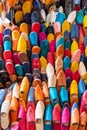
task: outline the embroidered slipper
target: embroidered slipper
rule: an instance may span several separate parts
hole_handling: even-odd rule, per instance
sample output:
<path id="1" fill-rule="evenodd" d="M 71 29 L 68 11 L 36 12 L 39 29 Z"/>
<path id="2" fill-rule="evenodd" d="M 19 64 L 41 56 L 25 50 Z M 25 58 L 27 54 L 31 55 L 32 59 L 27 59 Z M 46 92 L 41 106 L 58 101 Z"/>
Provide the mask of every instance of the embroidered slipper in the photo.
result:
<path id="1" fill-rule="evenodd" d="M 36 107 L 35 112 L 35 116 L 36 126 L 36 130 L 41 129 L 39 130 L 44 130 L 44 126 L 43 121 L 44 111 L 45 107 L 42 101 L 38 101 Z"/>
<path id="2" fill-rule="evenodd" d="M 42 67 L 41 70 L 41 80 L 46 82 L 47 84 L 47 77 L 46 72 L 46 68 Z"/>

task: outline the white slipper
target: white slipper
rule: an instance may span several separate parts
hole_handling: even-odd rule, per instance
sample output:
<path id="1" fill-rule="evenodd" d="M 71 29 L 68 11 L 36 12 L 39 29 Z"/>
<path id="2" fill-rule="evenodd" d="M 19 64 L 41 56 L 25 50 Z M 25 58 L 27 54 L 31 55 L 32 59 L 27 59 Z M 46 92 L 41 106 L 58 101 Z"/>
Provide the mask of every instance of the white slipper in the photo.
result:
<path id="1" fill-rule="evenodd" d="M 73 24 L 76 18 L 76 11 L 73 11 L 68 15 L 67 20 L 71 25 Z"/>
<path id="2" fill-rule="evenodd" d="M 36 126 L 36 130 L 44 130 L 43 120 L 44 112 L 45 106 L 44 108 L 44 103 L 42 101 L 38 101 L 37 106 L 36 104 L 35 116 Z"/>
<path id="3" fill-rule="evenodd" d="M 55 61 L 55 69 L 56 71 L 59 67 L 63 68 L 63 61 L 61 57 L 59 55 Z"/>
<path id="4" fill-rule="evenodd" d="M 8 100 L 4 100 L 3 104 L 2 102 L 1 111 L 1 126 L 3 129 L 7 129 L 9 125 L 10 121 L 9 120 L 9 115 L 10 105 L 10 101 Z"/>
<path id="5" fill-rule="evenodd" d="M 51 11 L 50 16 L 50 20 L 49 21 L 50 23 L 54 23 L 56 19 L 56 15 L 54 11 Z"/>
<path id="6" fill-rule="evenodd" d="M 50 14 L 47 14 L 46 21 L 48 24 L 50 21 Z"/>
<path id="7" fill-rule="evenodd" d="M 13 89 L 12 97 L 13 96 L 14 96 L 18 99 L 19 99 L 20 89 L 20 85 L 19 87 L 18 83 L 16 83 Z"/>
<path id="8" fill-rule="evenodd" d="M 64 11 L 62 6 L 60 6 L 58 10 L 59 10 L 59 12 L 63 13 Z"/>
<path id="9" fill-rule="evenodd" d="M 79 65 L 79 71 L 78 69 L 80 76 L 84 76 L 82 75 L 86 74 L 86 70 L 85 66 L 83 62 L 80 62 Z"/>
<path id="10" fill-rule="evenodd" d="M 51 78 L 53 74 L 54 76 L 54 68 L 49 62 L 47 65 L 46 71 L 48 79 L 50 76 Z"/>
<path id="11" fill-rule="evenodd" d="M 46 14 L 44 9 L 41 9 L 40 13 L 41 15 L 42 21 L 45 22 L 46 22 Z"/>
<path id="12" fill-rule="evenodd" d="M 57 81 L 55 74 L 53 75 L 49 78 L 48 79 L 48 87 L 56 87 L 56 79 Z"/>

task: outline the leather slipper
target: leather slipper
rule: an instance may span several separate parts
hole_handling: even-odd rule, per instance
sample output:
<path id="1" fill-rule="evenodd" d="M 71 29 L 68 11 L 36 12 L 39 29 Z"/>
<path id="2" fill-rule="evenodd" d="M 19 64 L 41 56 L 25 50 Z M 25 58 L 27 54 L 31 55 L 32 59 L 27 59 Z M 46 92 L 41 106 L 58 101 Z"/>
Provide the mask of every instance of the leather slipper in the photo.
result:
<path id="1" fill-rule="evenodd" d="M 48 78 L 52 76 L 53 74 L 54 76 L 54 70 L 53 66 L 49 63 L 48 62 L 46 70 L 47 76 Z"/>
<path id="2" fill-rule="evenodd" d="M 45 107 L 44 118 L 44 130 L 52 130 L 52 108 L 51 104 L 49 104 Z"/>
<path id="3" fill-rule="evenodd" d="M 56 104 L 53 109 L 52 115 L 53 125 L 53 130 L 61 129 L 61 108 L 59 104 Z"/>
<path id="4" fill-rule="evenodd" d="M 40 23 L 38 22 L 34 22 L 31 27 L 31 31 L 34 32 L 36 32 L 38 35 L 40 31 Z"/>
<path id="5" fill-rule="evenodd" d="M 11 123 L 10 130 L 19 130 L 19 122 L 18 121 L 16 122 Z"/>
<path id="6" fill-rule="evenodd" d="M 28 105 L 26 118 L 27 124 L 27 129 L 30 129 L 35 130 L 35 108 L 34 104 L 32 105 Z"/>
<path id="7" fill-rule="evenodd" d="M 74 23 L 76 16 L 76 11 L 73 11 L 68 15 L 67 20 L 71 25 Z"/>
<path id="8" fill-rule="evenodd" d="M 19 99 L 19 96 L 20 92 L 19 94 L 20 90 L 20 85 L 17 83 L 15 83 L 15 84 L 12 91 L 12 96 L 17 97 L 15 98 Z"/>
<path id="9" fill-rule="evenodd" d="M 54 67 L 54 57 L 52 52 L 48 52 L 46 58 L 48 63 L 52 64 Z"/>
<path id="10" fill-rule="evenodd" d="M 16 64 L 15 67 L 15 69 L 17 76 L 23 76 L 24 72 L 23 71 L 22 65 L 18 64 Z"/>
<path id="11" fill-rule="evenodd" d="M 76 23 L 72 25 L 71 30 L 71 39 L 74 40 L 78 40 L 78 33 L 79 35 L 78 30 L 78 25 Z"/>
<path id="12" fill-rule="evenodd" d="M 49 90 L 50 99 L 53 107 L 55 106 L 55 104 L 59 103 L 59 99 L 58 94 L 56 87 L 50 87 Z"/>
<path id="13" fill-rule="evenodd" d="M 40 62 L 41 68 L 46 68 L 47 66 L 47 61 L 45 57 L 43 56 L 40 57 Z"/>
<path id="14" fill-rule="evenodd" d="M 0 89 L 0 106 L 1 106 L 6 95 L 6 90 L 4 89 Z"/>
<path id="15" fill-rule="evenodd" d="M 21 62 L 18 56 L 18 53 L 14 53 L 13 56 L 13 60 L 15 64 L 21 64 Z"/>
<path id="16" fill-rule="evenodd" d="M 39 35 L 39 43 L 40 43 L 44 40 L 46 40 L 46 33 L 44 32 L 40 32 Z"/>
<path id="17" fill-rule="evenodd" d="M 33 87 L 30 87 L 30 89 L 28 95 L 28 102 L 34 102 L 35 98 L 34 100 L 34 95 L 35 91 Z"/>
<path id="18" fill-rule="evenodd" d="M 44 96 L 43 91 L 40 86 L 39 83 L 37 86 L 36 84 L 35 93 L 35 100 L 36 102 L 40 100 L 43 101 L 44 101 Z"/>
<path id="19" fill-rule="evenodd" d="M 36 46 L 34 45 L 38 46 L 38 34 L 34 31 L 33 31 L 29 34 L 29 38 L 31 45 L 32 46 Z"/>
<path id="20" fill-rule="evenodd" d="M 43 92 L 44 96 L 44 99 L 46 106 L 49 102 L 50 104 L 49 92 L 47 83 L 44 81 L 43 81 L 41 85 L 42 85 Z"/>
<path id="21" fill-rule="evenodd" d="M 21 83 L 20 90 L 20 96 L 25 102 L 26 103 L 29 89 L 30 86 L 28 78 L 25 76 L 22 81 Z"/>
<path id="22" fill-rule="evenodd" d="M 26 113 L 24 107 L 21 105 L 20 104 L 18 115 L 19 127 L 21 129 L 26 130 Z"/>
<path id="23" fill-rule="evenodd" d="M 43 130 L 44 130 L 44 126 L 43 121 L 44 111 L 45 107 L 42 101 L 38 101 L 36 107 L 35 112 L 35 116 L 36 126 L 36 130 L 40 130 L 38 129 Z"/>
<path id="24" fill-rule="evenodd" d="M 64 48 L 62 44 L 60 44 L 56 50 L 55 54 L 55 58 L 56 60 L 58 56 L 61 56 L 62 59 L 64 55 Z"/>
<path id="25" fill-rule="evenodd" d="M 18 115 L 18 113 L 19 103 L 16 97 L 12 97 L 11 101 L 10 110 L 10 116 L 11 122 L 13 122 L 17 121 Z"/>
<path id="26" fill-rule="evenodd" d="M 18 57 L 21 63 L 25 62 L 29 62 L 29 60 L 27 56 L 24 52 L 19 52 L 18 55 Z"/>
<path id="27" fill-rule="evenodd" d="M 10 123 L 9 111 L 10 109 L 11 95 L 11 93 L 8 93 L 5 98 L 5 99 L 2 104 L 1 109 L 1 126 L 3 129 L 7 129 Z"/>
<path id="28" fill-rule="evenodd" d="M 48 78 L 48 88 L 52 87 L 56 87 L 56 83 L 57 79 L 56 80 L 56 75 L 55 74 L 53 75 L 52 76 Z"/>
<path id="29" fill-rule="evenodd" d="M 70 87 L 70 103 L 72 104 L 74 102 L 78 102 L 78 86 L 76 80 L 72 80 Z"/>
<path id="30" fill-rule="evenodd" d="M 55 61 L 55 69 L 56 71 L 59 67 L 63 68 L 63 61 L 61 57 L 59 55 Z"/>
<path id="31" fill-rule="evenodd" d="M 80 121 L 79 130 L 85 130 L 86 128 L 86 124 L 87 116 L 85 112 L 82 112 L 80 115 Z"/>

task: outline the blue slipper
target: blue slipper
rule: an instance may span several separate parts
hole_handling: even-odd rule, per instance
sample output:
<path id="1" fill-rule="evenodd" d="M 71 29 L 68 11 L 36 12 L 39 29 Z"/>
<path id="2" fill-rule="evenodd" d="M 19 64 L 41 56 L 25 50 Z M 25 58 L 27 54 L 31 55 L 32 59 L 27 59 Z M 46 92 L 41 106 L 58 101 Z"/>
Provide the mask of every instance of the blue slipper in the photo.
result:
<path id="1" fill-rule="evenodd" d="M 83 15 L 83 10 L 81 10 L 77 12 L 76 17 L 76 21 L 78 24 L 82 24 L 83 23 L 84 13 Z"/>
<path id="2" fill-rule="evenodd" d="M 11 36 L 11 32 L 12 33 L 10 29 L 9 28 L 5 28 L 3 33 L 4 35 L 8 35 Z"/>
<path id="3" fill-rule="evenodd" d="M 31 64 L 28 62 L 24 62 L 23 61 L 22 66 L 24 73 L 29 73 L 31 69 Z"/>
<path id="4" fill-rule="evenodd" d="M 79 83 L 78 84 L 79 97 L 83 94 L 86 89 L 86 84 L 85 86 L 84 80 L 80 79 Z"/>
<path id="5" fill-rule="evenodd" d="M 67 29 L 65 32 L 64 30 L 64 38 L 65 40 L 69 40 L 70 38 L 70 31 L 69 33 Z"/>
<path id="6" fill-rule="evenodd" d="M 12 44 L 11 41 L 4 41 L 3 45 L 4 47 L 4 51 L 9 50 L 13 49 L 12 48 Z"/>
<path id="7" fill-rule="evenodd" d="M 49 50 L 49 45 L 48 40 L 43 40 L 40 44 L 41 51 L 40 56 L 42 56 L 46 57 L 47 54 Z M 43 50 L 43 48 L 44 48 L 44 49 Z"/>
<path id="8" fill-rule="evenodd" d="M 72 112 L 74 111 L 74 109 L 78 108 L 78 103 L 76 102 L 74 102 L 71 109 L 71 114 L 72 116 Z"/>
<path id="9" fill-rule="evenodd" d="M 46 106 L 44 114 L 44 130 L 52 130 L 52 108 L 51 104 L 50 104 L 46 105 Z"/>
<path id="10" fill-rule="evenodd" d="M 69 102 L 68 95 L 68 93 L 65 87 L 61 87 L 60 92 L 60 101 L 62 106 L 65 102 Z"/>
<path id="11" fill-rule="evenodd" d="M 32 77 L 31 73 L 25 73 L 25 75 L 28 79 L 30 83 L 31 85 L 33 80 L 33 75 Z"/>
<path id="12" fill-rule="evenodd" d="M 11 36 L 9 35 L 5 35 L 3 38 L 3 42 L 7 41 L 11 41 Z"/>
<path id="13" fill-rule="evenodd" d="M 56 17 L 56 22 L 59 22 L 62 27 L 63 22 L 66 18 L 65 14 L 60 12 L 59 12 L 57 16 Z"/>
<path id="14" fill-rule="evenodd" d="M 41 9 L 40 2 L 37 0 L 35 0 L 33 3 L 34 8 L 40 10 Z"/>
<path id="15" fill-rule="evenodd" d="M 31 55 L 31 61 L 35 58 L 39 58 L 39 54 L 35 53 L 34 53 L 32 54 Z"/>
<path id="16" fill-rule="evenodd" d="M 31 102 L 29 101 L 34 102 L 34 91 L 35 91 L 33 87 L 30 87 L 30 89 L 28 95 L 28 102 Z"/>
<path id="17" fill-rule="evenodd" d="M 49 90 L 50 99 L 53 107 L 55 106 L 55 104 L 59 103 L 59 99 L 58 94 L 56 87 L 50 87 Z"/>
<path id="18" fill-rule="evenodd" d="M 5 65 L 4 60 L 0 59 L 0 70 L 4 70 L 5 69 Z"/>
<path id="19" fill-rule="evenodd" d="M 39 22 L 40 24 L 40 13 L 37 11 L 33 11 L 31 15 L 31 22 L 32 24 L 36 22 Z"/>
<path id="20" fill-rule="evenodd" d="M 78 31 L 78 25 L 76 23 L 72 25 L 71 30 L 71 39 L 75 39 L 78 40 L 78 36 L 79 32 L 78 34 L 79 29 Z"/>
<path id="21" fill-rule="evenodd" d="M 71 47 L 71 42 L 72 41 L 69 40 L 65 41 L 64 48 L 65 49 L 67 49 L 67 47 L 70 51 Z"/>
<path id="22" fill-rule="evenodd" d="M 36 32 L 31 32 L 29 35 L 30 42 L 33 47 L 35 45 L 38 46 L 38 36 Z"/>
<path id="23" fill-rule="evenodd" d="M 72 79 L 69 77 L 67 77 L 66 80 L 67 88 L 70 88 L 70 86 Z"/>
<path id="24" fill-rule="evenodd" d="M 84 37 L 84 44 L 86 48 L 87 45 L 87 33 Z"/>
<path id="25" fill-rule="evenodd" d="M 14 87 L 17 82 L 16 80 L 15 82 L 14 82 L 9 86 L 8 90 L 13 90 Z"/>
<path id="26" fill-rule="evenodd" d="M 0 89 L 0 106 L 1 106 L 6 94 L 6 90 L 4 89 Z"/>
<path id="27" fill-rule="evenodd" d="M 82 54 L 80 58 L 80 62 L 81 60 L 84 64 L 85 66 L 86 62 L 86 58 L 84 54 Z"/>
<path id="28" fill-rule="evenodd" d="M 46 26 L 43 22 L 40 27 L 40 32 L 45 32 L 46 34 Z"/>
<path id="29" fill-rule="evenodd" d="M 20 64 L 16 64 L 15 67 L 16 74 L 19 76 L 23 76 L 23 70 L 21 65 Z"/>
<path id="30" fill-rule="evenodd" d="M 67 55 L 63 60 L 63 67 L 65 71 L 67 68 L 70 68 L 70 65 L 71 61 L 69 57 Z"/>
<path id="31" fill-rule="evenodd" d="M 64 48 L 64 38 L 61 37 L 61 39 L 60 37 L 56 43 L 56 50 L 60 44 L 62 44 Z"/>
<path id="32" fill-rule="evenodd" d="M 27 24 L 31 24 L 31 14 L 30 13 L 26 13 L 25 15 L 24 13 L 24 20 Z"/>

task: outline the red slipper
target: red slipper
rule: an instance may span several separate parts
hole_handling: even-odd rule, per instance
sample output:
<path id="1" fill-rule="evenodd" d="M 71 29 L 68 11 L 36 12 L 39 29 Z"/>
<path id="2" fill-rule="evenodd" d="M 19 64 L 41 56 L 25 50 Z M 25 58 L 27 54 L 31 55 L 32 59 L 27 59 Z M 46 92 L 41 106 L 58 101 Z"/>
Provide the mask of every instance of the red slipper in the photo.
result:
<path id="1" fill-rule="evenodd" d="M 29 102 L 31 103 L 28 103 L 27 116 L 26 115 L 27 120 L 26 118 L 27 126 L 27 130 L 31 130 L 29 129 L 34 130 L 35 130 L 35 106 L 33 102 Z"/>

